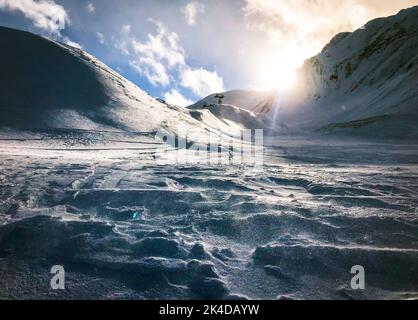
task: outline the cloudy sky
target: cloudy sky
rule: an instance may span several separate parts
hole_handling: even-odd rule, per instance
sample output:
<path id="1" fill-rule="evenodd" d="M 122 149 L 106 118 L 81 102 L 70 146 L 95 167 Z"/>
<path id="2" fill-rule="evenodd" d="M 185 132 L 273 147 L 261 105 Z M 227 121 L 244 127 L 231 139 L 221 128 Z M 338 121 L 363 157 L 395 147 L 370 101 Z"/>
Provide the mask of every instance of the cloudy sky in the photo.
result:
<path id="1" fill-rule="evenodd" d="M 186 105 L 211 93 L 226 90 L 243 89 L 269 90 L 288 85 L 292 80 L 294 70 L 302 64 L 305 59 L 319 52 L 326 43 L 338 32 L 355 30 L 373 18 L 395 14 L 401 9 L 418 5 L 418 0 L 201 0 L 0 0 L 0 25 L 26 30 L 47 36 L 82 48 L 94 55 L 154 96 L 163 98 L 172 103 Z"/>

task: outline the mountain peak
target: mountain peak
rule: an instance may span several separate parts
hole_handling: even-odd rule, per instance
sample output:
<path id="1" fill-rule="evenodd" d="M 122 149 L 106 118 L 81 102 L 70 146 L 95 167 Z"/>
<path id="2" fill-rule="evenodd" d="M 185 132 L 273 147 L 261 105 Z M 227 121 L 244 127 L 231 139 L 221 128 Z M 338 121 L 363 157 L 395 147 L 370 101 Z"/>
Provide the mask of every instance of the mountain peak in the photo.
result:
<path id="1" fill-rule="evenodd" d="M 307 60 L 299 71 L 299 84 L 281 105 L 280 114 L 281 120 L 297 126 L 314 128 L 331 123 L 351 122 L 369 118 L 388 121 L 398 119 L 400 115 L 408 115 L 413 118 L 418 117 L 418 93 L 417 89 L 418 77 L 418 6 L 400 11 L 397 15 L 373 20 L 369 22 L 362 28 L 350 33 L 345 32 L 336 35 L 324 48 L 321 53 Z M 366 124 L 373 123 L 368 121 L 359 121 Z M 398 126 L 403 126 L 401 121 Z"/>

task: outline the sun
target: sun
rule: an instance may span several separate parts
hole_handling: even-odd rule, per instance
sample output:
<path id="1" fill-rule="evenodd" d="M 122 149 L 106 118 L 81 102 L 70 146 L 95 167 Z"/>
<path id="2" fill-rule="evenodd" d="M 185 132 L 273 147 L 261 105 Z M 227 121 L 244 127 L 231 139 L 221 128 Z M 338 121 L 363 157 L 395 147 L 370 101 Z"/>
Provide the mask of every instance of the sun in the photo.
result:
<path id="1" fill-rule="evenodd" d="M 267 81 L 273 85 L 274 85 L 275 83 L 276 87 L 272 89 L 280 89 L 285 90 L 290 88 L 293 87 L 296 81 L 296 71 L 294 70 L 278 70 L 277 73 L 273 73 L 270 75 L 270 79 Z"/>
<path id="2" fill-rule="evenodd" d="M 288 69 L 277 69 L 269 70 L 260 76 L 259 80 L 260 88 L 270 91 L 279 89 L 280 90 L 285 90 L 289 89 L 295 85 L 297 79 L 296 74 L 296 70 Z"/>
<path id="3" fill-rule="evenodd" d="M 264 51 L 260 52 L 258 56 L 254 57 L 252 61 L 255 78 L 255 83 L 257 83 L 259 88 L 265 91 L 270 91 L 279 90 L 283 91 L 288 90 L 295 86 L 297 82 L 298 69 L 302 67 L 304 62 L 306 59 L 306 53 L 300 45 L 289 44 L 285 46 L 280 46 L 266 47 Z"/>
<path id="4" fill-rule="evenodd" d="M 294 86 L 297 80 L 297 74 L 295 64 L 291 62 L 287 63 L 283 61 L 275 62 L 266 63 L 264 67 L 259 70 L 258 81 L 260 88 L 270 91 L 275 90 L 287 90 Z"/>

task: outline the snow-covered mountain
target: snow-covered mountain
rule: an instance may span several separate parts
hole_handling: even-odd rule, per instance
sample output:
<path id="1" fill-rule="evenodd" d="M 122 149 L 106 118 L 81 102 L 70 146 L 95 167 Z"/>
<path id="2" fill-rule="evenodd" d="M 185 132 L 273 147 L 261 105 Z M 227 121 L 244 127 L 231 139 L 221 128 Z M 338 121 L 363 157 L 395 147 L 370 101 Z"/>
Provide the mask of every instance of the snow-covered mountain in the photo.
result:
<path id="1" fill-rule="evenodd" d="M 27 128 L 41 128 L 45 127 L 60 128 L 94 129 L 106 127 L 124 128 L 128 127 L 146 130 L 152 130 L 156 128 L 169 111 L 165 109 L 144 92 L 140 90 L 96 59 L 79 49 L 71 47 L 22 31 L 0 27 L 0 40 L 3 44 L 0 53 L 0 85 L 2 93 L 0 97 L 0 126 Z M 158 119 L 146 118 L 148 111 L 156 108 L 161 110 L 162 117 Z M 135 109 L 143 110 L 136 117 L 131 117 Z"/>
<path id="2" fill-rule="evenodd" d="M 283 92 L 231 91 L 223 93 L 223 103 L 236 106 L 258 115 L 259 120 L 263 119 L 269 122 L 265 127 L 282 129 L 286 132 L 304 130 L 317 130 L 323 132 L 342 132 L 348 134 L 379 137 L 418 137 L 418 7 L 403 10 L 394 16 L 372 20 L 356 31 L 337 34 L 324 48 L 321 53 L 305 61 L 303 67 L 299 69 L 297 85 L 291 89 Z M 209 109 L 218 103 L 218 99 L 214 93 L 188 108 L 195 109 Z"/>
<path id="3" fill-rule="evenodd" d="M 275 120 L 283 121 L 292 126 L 312 128 L 322 128 L 326 131 L 344 129 L 350 132 L 386 136 L 395 136 L 413 134 L 418 131 L 418 6 L 398 12 L 398 15 L 373 20 L 354 32 L 337 34 L 320 54 L 306 61 L 299 71 L 298 86 L 283 96 L 280 104 L 272 107 L 271 113 L 276 115 Z"/>
<path id="4" fill-rule="evenodd" d="M 166 104 L 153 98 L 92 56 L 81 50 L 25 32 L 0 27 L 0 41 L 7 50 L 0 50 L 0 86 L 2 90 L 0 97 L 0 127 L 25 128 L 68 128 L 91 129 L 114 128 L 145 132 L 153 132 L 163 128 L 174 132 L 179 122 L 203 131 L 215 129 L 230 133 L 238 132 L 241 128 L 278 128 L 290 132 L 301 130 L 314 130 L 386 137 L 418 137 L 418 6 L 402 11 L 391 17 L 375 19 L 352 33 L 341 33 L 335 36 L 318 55 L 307 60 L 299 71 L 297 85 L 287 92 L 262 92 L 237 90 L 221 93 L 224 97 L 220 104 L 216 92 L 186 109 Z"/>
<path id="5" fill-rule="evenodd" d="M 2 49 L 0 51 L 0 127 L 12 129 L 72 129 L 95 130 L 125 130 L 139 132 L 155 132 L 162 129 L 175 133 L 179 125 L 188 127 L 195 131 L 206 132 L 214 129 L 233 134 L 238 131 L 237 126 L 231 125 L 213 115 L 208 122 L 197 120 L 196 114 L 187 109 L 165 104 L 153 98 L 94 57 L 82 50 L 26 32 L 3 27 L 0 27 L 0 41 Z"/>
<path id="6" fill-rule="evenodd" d="M 190 106 L 188 108 L 197 109 L 206 106 L 214 105 L 219 103 L 219 98 L 215 97 L 219 94 L 225 97 L 222 99 L 222 103 L 228 105 L 232 105 L 237 107 L 251 112 L 255 114 L 268 112 L 275 98 L 275 94 L 276 93 L 272 92 L 237 90 L 230 91 L 221 93 L 214 93 Z"/>
<path id="7" fill-rule="evenodd" d="M 0 27 L 0 299 L 84 300 L 97 299 L 180 300 L 313 299 L 418 299 L 418 247 L 417 200 L 418 144 L 354 139 L 325 139 L 311 135 L 266 137 L 261 160 L 258 146 L 245 142 L 231 145 L 210 144 L 210 154 L 205 152 L 208 145 L 194 139 L 177 139 L 178 150 L 157 141 L 149 132 L 161 129 L 173 131 L 187 123 L 198 135 L 203 131 L 239 132 L 242 127 L 256 128 L 267 124 L 261 120 L 272 118 L 275 125 L 282 121 L 295 126 L 315 127 L 347 116 L 347 120 L 375 116 L 366 120 L 330 126 L 326 130 L 348 127 L 368 127 L 394 117 L 381 112 L 395 112 L 397 104 L 408 120 L 417 106 L 408 100 L 416 77 L 416 45 L 411 34 L 399 42 L 402 67 L 396 68 L 397 51 L 382 49 L 361 60 L 357 57 L 373 40 L 365 34 L 364 43 L 352 40 L 353 51 L 342 52 L 347 48 L 341 44 L 355 34 L 338 36 L 325 52 L 304 66 L 305 78 L 301 89 L 286 94 L 226 93 L 222 103 L 213 100 L 187 108 L 176 107 L 156 100 L 87 53 L 25 32 Z M 61 264 L 70 277 L 65 290 L 50 290 L 49 266 Z M 353 265 L 362 265 L 366 271 L 367 290 L 351 290 L 349 272 Z M 343 60 L 350 57 L 351 67 L 346 67 L 348 61 L 333 74 L 333 64 Z M 399 39 L 395 37 L 383 46 L 390 47 Z M 330 50 L 341 45 L 341 56 Z M 333 112 L 343 101 L 346 109 Z M 357 98 L 360 106 L 350 106 Z"/>

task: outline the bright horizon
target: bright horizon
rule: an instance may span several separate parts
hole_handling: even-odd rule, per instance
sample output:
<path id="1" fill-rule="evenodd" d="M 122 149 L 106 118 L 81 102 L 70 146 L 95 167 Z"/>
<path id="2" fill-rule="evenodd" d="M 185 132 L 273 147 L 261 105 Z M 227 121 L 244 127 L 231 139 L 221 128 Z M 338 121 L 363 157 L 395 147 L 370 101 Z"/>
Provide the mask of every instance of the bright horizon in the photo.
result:
<path id="1" fill-rule="evenodd" d="M 94 55 L 153 96 L 162 98 L 172 103 L 184 106 L 200 99 L 212 93 L 236 89 L 268 91 L 289 88 L 295 81 L 295 70 L 301 66 L 305 60 L 315 55 L 339 32 L 355 30 L 374 18 L 395 14 L 400 10 L 418 4 L 418 0 L 383 1 L 373 0 L 346 0 L 333 3 L 323 0 L 314 1 L 298 0 L 240 0 L 227 2 L 218 0 L 150 1 L 123 0 L 119 2 L 98 0 L 81 1 L 57 0 L 53 1 L 39 0 L 0 0 L 0 25 L 31 31 L 80 47 Z"/>

